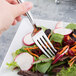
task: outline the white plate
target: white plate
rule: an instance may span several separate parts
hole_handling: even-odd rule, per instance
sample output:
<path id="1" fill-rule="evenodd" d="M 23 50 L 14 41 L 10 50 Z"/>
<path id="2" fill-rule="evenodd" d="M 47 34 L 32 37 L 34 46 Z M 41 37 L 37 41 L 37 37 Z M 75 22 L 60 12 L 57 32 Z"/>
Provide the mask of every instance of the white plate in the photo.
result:
<path id="1" fill-rule="evenodd" d="M 27 33 L 32 32 L 33 28 L 29 21 L 29 20 L 24 18 L 21 23 L 14 38 L 10 46 L 6 56 L 4 60 L 0 69 L 0 76 L 18 76 L 16 71 L 11 71 L 9 68 L 8 70 L 6 63 L 8 62 L 9 64 L 12 60 L 12 52 L 13 52 L 22 47 L 23 46 L 22 39 Z M 40 26 L 44 26 L 51 29 L 54 29 L 55 25 L 56 25 L 57 21 L 53 21 L 41 20 L 36 20 L 37 25 Z M 69 23 L 65 23 L 64 21 L 64 27 Z"/>

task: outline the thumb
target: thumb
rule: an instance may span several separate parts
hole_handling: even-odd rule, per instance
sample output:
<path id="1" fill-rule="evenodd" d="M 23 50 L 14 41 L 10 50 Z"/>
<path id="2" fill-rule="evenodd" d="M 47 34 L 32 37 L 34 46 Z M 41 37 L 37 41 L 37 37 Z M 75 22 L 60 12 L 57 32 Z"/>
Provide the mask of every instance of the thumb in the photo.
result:
<path id="1" fill-rule="evenodd" d="M 27 12 L 32 8 L 33 4 L 30 2 L 25 2 L 20 4 L 14 5 L 14 7 L 13 11 L 14 17 L 16 17 L 26 13 Z"/>

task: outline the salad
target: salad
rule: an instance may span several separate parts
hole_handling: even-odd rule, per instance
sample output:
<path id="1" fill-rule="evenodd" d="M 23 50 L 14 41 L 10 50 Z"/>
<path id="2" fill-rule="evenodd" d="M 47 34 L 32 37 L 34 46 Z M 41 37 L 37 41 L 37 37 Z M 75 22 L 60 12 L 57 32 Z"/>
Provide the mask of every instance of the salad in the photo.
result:
<path id="1" fill-rule="evenodd" d="M 54 47 L 57 51 L 57 54 L 56 52 L 55 56 L 48 58 L 38 47 L 34 42 L 32 39 L 31 34 L 32 34 L 31 32 L 24 36 L 24 39 L 23 37 L 22 41 L 24 45 L 23 47 L 19 49 L 12 53 L 13 61 L 10 63 L 6 63 L 6 65 L 10 68 L 12 69 L 10 70 L 18 70 L 18 73 L 17 74 L 21 76 L 44 76 L 44 74 L 48 74 L 50 76 L 76 76 L 76 71 L 75 73 L 76 69 L 76 24 L 70 23 L 72 24 L 68 24 L 64 29 L 63 24 L 62 22 L 58 22 L 55 27 L 54 30 L 50 29 L 50 28 L 48 29 L 44 27 L 41 27 L 44 31 L 46 35 L 49 39 L 51 43 L 52 43 Z"/>

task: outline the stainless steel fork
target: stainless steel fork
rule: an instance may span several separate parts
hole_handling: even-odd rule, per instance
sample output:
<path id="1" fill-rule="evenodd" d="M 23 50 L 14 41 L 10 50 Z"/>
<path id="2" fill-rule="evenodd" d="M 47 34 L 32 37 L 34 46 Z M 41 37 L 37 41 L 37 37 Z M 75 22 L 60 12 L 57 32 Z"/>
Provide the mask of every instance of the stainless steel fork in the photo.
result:
<path id="1" fill-rule="evenodd" d="M 32 35 L 32 37 L 34 41 L 36 44 L 47 57 L 49 57 L 49 58 L 54 56 L 57 51 L 53 46 L 51 42 L 49 41 L 48 37 L 47 37 L 42 29 L 42 28 L 36 26 L 36 25 L 32 16 L 30 12 L 27 12 L 26 14 L 29 20 L 33 26 L 34 28 Z M 19 0 L 17 1 L 20 3 L 24 2 L 25 1 Z"/>

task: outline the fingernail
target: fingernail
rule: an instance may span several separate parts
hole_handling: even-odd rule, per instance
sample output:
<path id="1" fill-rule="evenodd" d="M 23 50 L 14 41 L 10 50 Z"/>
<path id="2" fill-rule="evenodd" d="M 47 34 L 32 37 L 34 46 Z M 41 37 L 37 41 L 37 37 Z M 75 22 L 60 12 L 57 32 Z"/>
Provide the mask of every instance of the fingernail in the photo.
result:
<path id="1" fill-rule="evenodd" d="M 26 4 L 26 9 L 28 10 L 32 8 L 33 4 L 30 2 Z"/>

